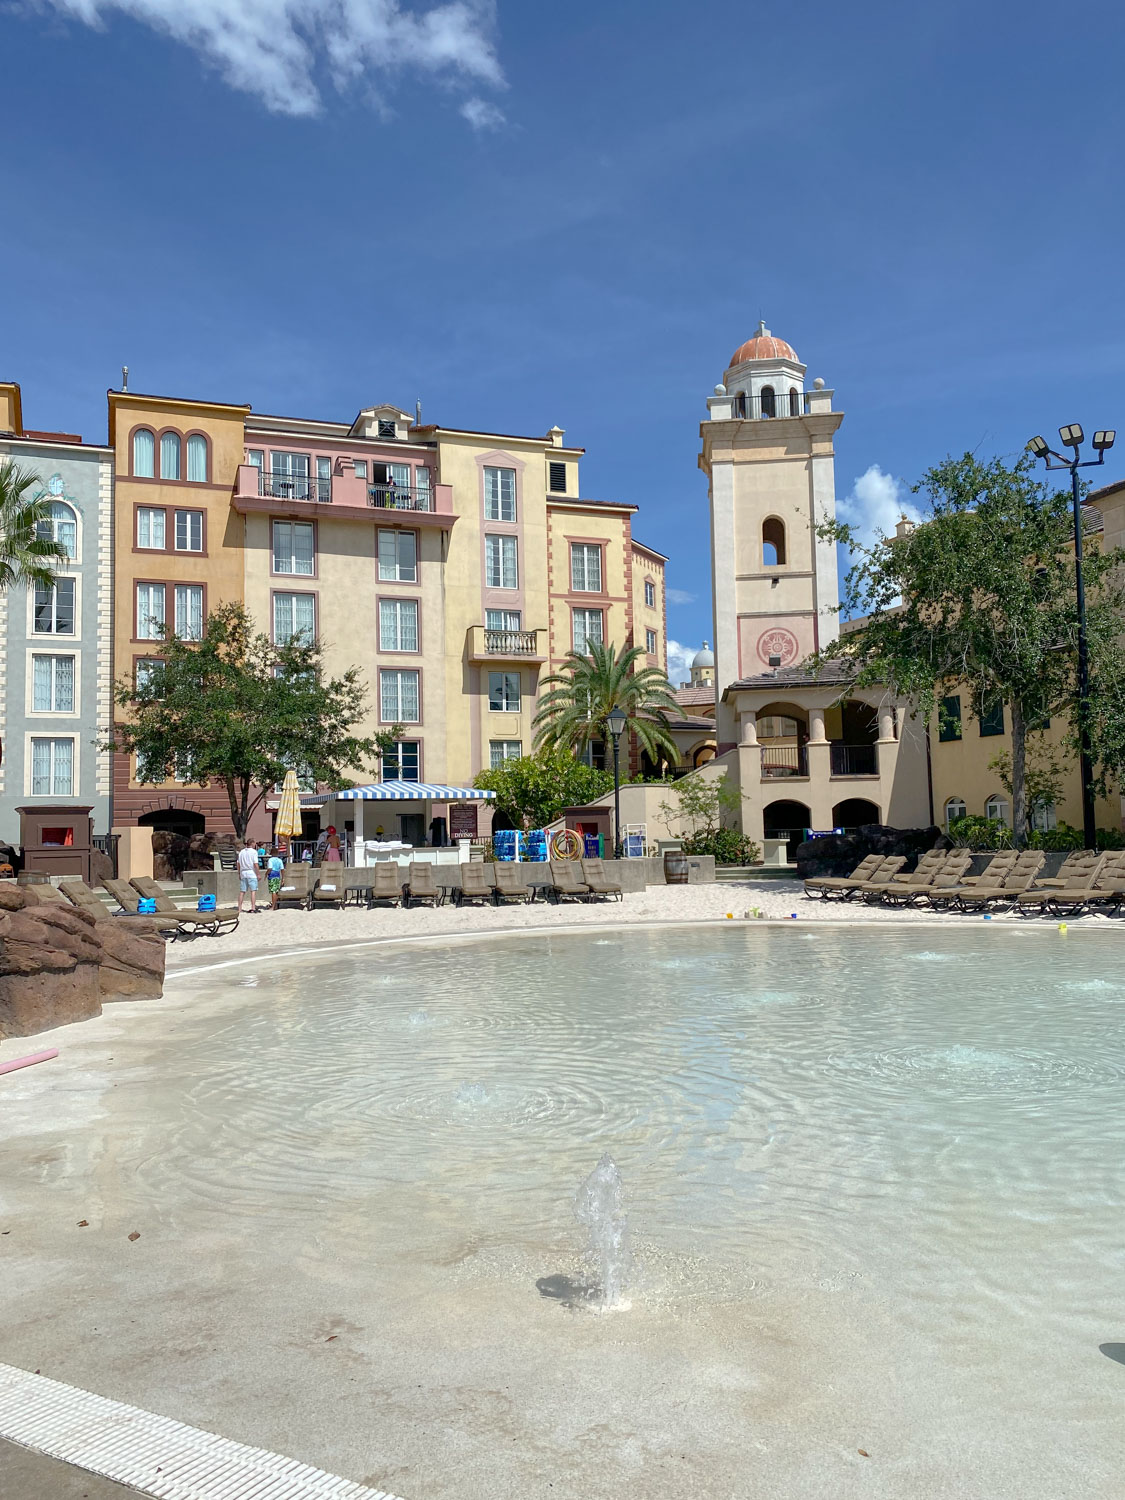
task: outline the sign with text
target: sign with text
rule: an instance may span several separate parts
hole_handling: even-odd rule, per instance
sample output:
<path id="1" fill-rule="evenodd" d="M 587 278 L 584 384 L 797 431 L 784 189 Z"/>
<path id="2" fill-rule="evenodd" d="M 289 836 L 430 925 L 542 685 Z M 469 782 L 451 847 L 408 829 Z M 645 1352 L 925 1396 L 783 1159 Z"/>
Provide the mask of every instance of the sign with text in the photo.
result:
<path id="1" fill-rule="evenodd" d="M 476 839 L 478 834 L 478 809 L 476 803 L 466 802 L 452 804 L 449 809 L 449 838 L 455 842 L 460 839 Z"/>

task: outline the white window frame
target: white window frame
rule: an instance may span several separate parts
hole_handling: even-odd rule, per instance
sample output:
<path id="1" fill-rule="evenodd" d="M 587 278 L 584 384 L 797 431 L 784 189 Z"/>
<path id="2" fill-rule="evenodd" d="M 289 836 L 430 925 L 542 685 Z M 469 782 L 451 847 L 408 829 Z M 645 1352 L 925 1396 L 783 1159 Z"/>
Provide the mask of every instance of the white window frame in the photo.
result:
<path id="1" fill-rule="evenodd" d="M 207 484 L 209 476 L 209 444 L 205 436 L 199 433 L 192 433 L 185 438 L 183 446 L 183 457 L 184 477 L 186 482 L 197 484 Z M 203 461 L 203 478 L 192 478 L 190 472 L 192 465 L 192 454 L 198 451 L 202 445 Z"/>
<path id="2" fill-rule="evenodd" d="M 951 797 L 946 800 L 944 808 L 944 824 L 947 834 L 951 823 L 967 815 L 967 808 L 964 800 L 958 797 Z"/>
<path id="3" fill-rule="evenodd" d="M 155 674 L 150 670 L 157 667 L 162 669 L 165 665 L 164 658 L 146 657 L 137 657 L 134 666 L 134 683 L 135 689 L 145 686 L 143 679 Z"/>
<path id="4" fill-rule="evenodd" d="M 47 494 L 42 497 L 48 504 L 52 513 L 36 528 L 37 534 L 55 542 L 59 541 L 59 523 L 74 527 L 74 540 L 73 551 L 69 546 L 65 549 L 68 562 L 80 563 L 81 537 L 80 517 L 77 510 L 63 495 L 51 493 L 49 489 Z M 56 506 L 67 513 L 63 517 L 53 513 Z M 51 482 L 60 482 L 57 476 Z"/>
<path id="5" fill-rule="evenodd" d="M 43 650 L 35 646 L 27 650 L 26 685 L 26 710 L 29 716 L 40 718 L 54 717 L 77 718 L 81 714 L 80 693 L 80 655 L 75 651 Z M 68 710 L 56 707 L 58 665 L 60 661 L 71 661 L 72 685 L 72 705 Z M 35 692 L 37 665 L 41 661 L 51 662 L 50 683 L 51 707 L 38 709 L 35 704 Z"/>
<path id="6" fill-rule="evenodd" d="M 489 673 L 489 712 L 517 713 L 521 711 L 522 690 L 521 673 L 506 671 L 494 671 Z M 514 683 L 514 694 L 511 690 Z"/>
<path id="7" fill-rule="evenodd" d="M 484 495 L 484 514 L 486 520 L 515 523 L 518 517 L 517 486 L 516 469 L 498 466 L 485 466 L 483 475 Z M 505 493 L 509 488 L 505 475 L 510 478 L 510 493 Z"/>
<path id="8" fill-rule="evenodd" d="M 486 587 L 494 589 L 519 590 L 518 538 L 514 535 L 496 534 L 486 534 Z"/>
<path id="9" fill-rule="evenodd" d="M 396 742 L 392 749 L 394 756 L 393 770 L 396 774 L 388 774 L 388 756 L 384 752 L 380 769 L 381 779 L 385 781 L 398 779 L 421 782 L 422 748 L 422 741 L 417 739 L 403 739 Z M 403 777 L 400 773 L 402 769 L 402 747 L 414 746 L 416 766 L 415 775 Z"/>
<path id="10" fill-rule="evenodd" d="M 496 769 L 500 767 L 508 760 L 522 758 L 523 753 L 522 742 L 518 740 L 490 740 L 490 769 Z"/>
<path id="11" fill-rule="evenodd" d="M 1001 821 L 1005 827 L 1011 828 L 1011 804 L 1007 797 L 998 793 L 990 796 L 985 803 L 984 814 L 986 818 Z"/>
<path id="12" fill-rule="evenodd" d="M 656 590 L 654 582 L 650 580 L 644 580 L 644 598 L 645 606 L 651 608 L 656 608 Z"/>
<path id="13" fill-rule="evenodd" d="M 383 652 L 396 652 L 417 653 L 421 651 L 420 614 L 419 601 L 415 599 L 381 598 L 378 602 L 378 628 L 379 650 Z M 413 645 L 402 645 L 404 638 L 409 639 L 409 632 L 403 631 L 403 618 L 413 616 Z M 389 616 L 393 615 L 394 623 L 392 628 L 384 629 L 384 612 Z"/>
<path id="14" fill-rule="evenodd" d="M 138 550 L 148 550 L 160 552 L 166 551 L 167 529 L 167 515 L 166 508 L 162 506 L 137 506 L 135 528 L 136 526 L 135 543 Z M 160 540 L 158 544 L 152 540 L 155 521 L 159 522 Z M 147 523 L 148 541 L 143 540 L 142 520 Z"/>
<path id="15" fill-rule="evenodd" d="M 592 543 L 571 542 L 570 547 L 570 579 L 572 592 L 603 593 L 603 549 L 600 544 Z"/>
<path id="16" fill-rule="evenodd" d="M 646 628 L 646 654 L 656 657 L 659 653 L 659 641 L 657 631 L 651 628 Z"/>
<path id="17" fill-rule="evenodd" d="M 278 576 L 316 577 L 316 532 L 314 523 L 297 520 L 275 520 L 271 524 L 272 573 Z M 295 545 L 299 527 L 303 536 L 307 530 L 309 541 L 308 568 L 304 569 L 297 565 L 306 559 L 298 557 Z M 279 550 L 279 528 L 288 528 L 288 550 L 284 553 Z M 288 562 L 288 566 L 280 566 L 279 561 Z"/>
<path id="18" fill-rule="evenodd" d="M 404 582 L 416 584 L 419 580 L 419 536 L 418 532 L 393 528 L 380 528 L 377 532 L 377 569 L 380 582 Z M 400 541 L 408 537 L 412 539 L 414 558 L 412 568 L 408 574 L 403 572 Z M 392 571 L 385 571 L 384 547 L 386 539 L 393 539 L 394 562 Z"/>
<path id="19" fill-rule="evenodd" d="M 518 610 L 496 609 L 486 609 L 485 629 L 491 632 L 505 632 L 509 633 L 522 631 L 522 612 Z"/>
<path id="20" fill-rule="evenodd" d="M 379 698 L 380 722 L 389 724 L 402 723 L 421 724 L 421 674 L 418 668 L 380 668 L 379 677 Z M 403 711 L 403 692 L 404 680 L 409 677 L 414 677 L 415 712 L 413 718 Z M 395 711 L 387 712 L 387 689 L 392 680 L 394 681 L 393 699 L 396 706 Z"/>
<path id="21" fill-rule="evenodd" d="M 198 509 L 178 508 L 174 511 L 173 540 L 173 551 L 201 555 L 204 551 L 204 512 Z M 180 546 L 181 526 L 181 518 L 185 518 L 185 529 L 188 542 L 192 541 L 193 520 L 198 522 L 198 546 Z"/>
<path id="22" fill-rule="evenodd" d="M 173 584 L 173 617 L 174 633 L 183 640 L 197 641 L 202 639 L 206 624 L 204 590 L 201 584 Z M 198 596 L 198 634 L 191 633 L 192 617 L 195 612 L 191 606 L 196 595 Z M 180 630 L 181 618 L 185 622 L 187 629 Z"/>
<path id="23" fill-rule="evenodd" d="M 163 631 L 157 634 L 145 634 L 141 624 L 148 625 L 154 621 L 158 627 L 166 627 L 167 619 L 167 584 L 158 582 L 154 583 L 139 581 L 134 583 L 134 639 L 144 641 L 155 640 L 159 641 L 164 639 Z M 159 592 L 160 606 L 158 616 L 151 609 L 152 595 L 145 610 L 142 614 L 141 589 Z"/>
<path id="24" fill-rule="evenodd" d="M 281 646 L 293 643 L 298 633 L 303 634 L 305 627 L 301 627 L 299 633 L 296 626 L 296 609 L 294 601 L 301 599 L 312 600 L 312 619 L 310 640 L 316 636 L 318 614 L 317 609 L 316 594 L 305 591 L 274 591 L 271 606 L 271 628 L 274 643 Z M 278 605 L 281 600 L 290 601 L 289 606 L 290 624 L 288 633 L 283 634 L 278 628 Z"/>
<path id="25" fill-rule="evenodd" d="M 76 797 L 80 786 L 79 740 L 77 735 L 46 735 L 35 733 L 27 733 L 25 741 L 25 795 L 50 800 L 62 797 Z M 35 790 L 34 767 L 35 749 L 37 742 L 50 745 L 48 775 L 50 782 L 49 790 Z M 67 789 L 56 788 L 56 767 L 55 763 L 56 747 L 61 744 L 70 746 L 70 762 L 71 766 L 70 785 Z"/>
<path id="26" fill-rule="evenodd" d="M 605 644 L 605 622 L 603 609 L 581 608 L 574 607 L 572 611 L 572 648 L 581 654 L 586 654 L 592 638 L 589 629 L 590 621 L 596 617 L 598 622 L 598 627 L 595 639 L 597 644 Z M 579 644 L 578 617 L 583 616 L 582 645 Z"/>
<path id="27" fill-rule="evenodd" d="M 61 638 L 68 642 L 80 640 L 81 604 L 80 578 L 57 573 L 55 583 L 49 591 L 52 596 L 51 624 L 56 623 L 58 616 L 58 593 L 60 585 L 68 586 L 72 592 L 74 604 L 73 609 L 73 629 L 68 632 L 53 629 L 49 631 L 37 631 L 35 627 L 36 621 L 36 598 L 39 590 L 32 586 L 27 588 L 28 608 L 28 636 L 35 642 Z"/>

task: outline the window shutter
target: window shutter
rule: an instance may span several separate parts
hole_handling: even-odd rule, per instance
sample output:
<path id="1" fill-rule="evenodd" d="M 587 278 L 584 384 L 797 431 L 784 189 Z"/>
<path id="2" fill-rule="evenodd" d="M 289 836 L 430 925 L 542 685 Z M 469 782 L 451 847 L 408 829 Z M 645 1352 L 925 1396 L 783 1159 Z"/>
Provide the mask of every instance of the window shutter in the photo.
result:
<path id="1" fill-rule="evenodd" d="M 566 464 L 562 462 L 549 462 L 549 490 L 554 493 L 566 493 L 567 486 L 566 477 Z"/>

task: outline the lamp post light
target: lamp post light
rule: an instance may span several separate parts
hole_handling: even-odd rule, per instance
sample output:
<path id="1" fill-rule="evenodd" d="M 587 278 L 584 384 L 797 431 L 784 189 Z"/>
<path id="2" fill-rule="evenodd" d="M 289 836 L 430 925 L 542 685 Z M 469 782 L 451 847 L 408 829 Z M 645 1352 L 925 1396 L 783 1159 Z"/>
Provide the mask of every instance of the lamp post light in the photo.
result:
<path id="1" fill-rule="evenodd" d="M 620 859 L 622 855 L 619 766 L 619 748 L 620 738 L 627 722 L 627 715 L 618 707 L 614 707 L 606 717 L 606 723 L 612 737 L 613 747 L 614 797 L 614 820 L 615 858 Z"/>
<path id="2" fill-rule="evenodd" d="M 1085 597 L 1084 593 L 1082 520 L 1078 470 L 1083 467 L 1103 465 L 1106 452 L 1114 446 L 1116 430 L 1098 430 L 1093 435 L 1092 446 L 1099 456 L 1095 459 L 1081 460 L 1079 455 L 1084 436 L 1082 425 L 1075 423 L 1059 428 L 1061 443 L 1070 450 L 1071 457 L 1065 457 L 1052 449 L 1041 435 L 1032 438 L 1027 446 L 1035 457 L 1043 459 L 1047 469 L 1069 469 L 1071 477 L 1078 629 L 1078 652 L 1077 675 L 1081 791 L 1085 848 L 1094 849 L 1096 841 L 1096 816 L 1092 786 L 1093 776 L 1089 726 L 1089 681 Z"/>

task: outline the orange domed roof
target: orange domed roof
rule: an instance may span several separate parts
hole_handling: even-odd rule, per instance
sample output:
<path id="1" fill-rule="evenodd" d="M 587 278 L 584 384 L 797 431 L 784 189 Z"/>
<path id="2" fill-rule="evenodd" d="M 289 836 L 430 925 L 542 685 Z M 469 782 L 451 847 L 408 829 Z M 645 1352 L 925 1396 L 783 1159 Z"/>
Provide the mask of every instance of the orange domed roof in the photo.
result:
<path id="1" fill-rule="evenodd" d="M 736 350 L 730 361 L 730 368 L 747 361 L 756 360 L 784 359 L 796 363 L 801 363 L 793 347 L 782 339 L 775 338 L 765 326 L 764 320 L 760 320 L 758 329 L 754 335 Z"/>

